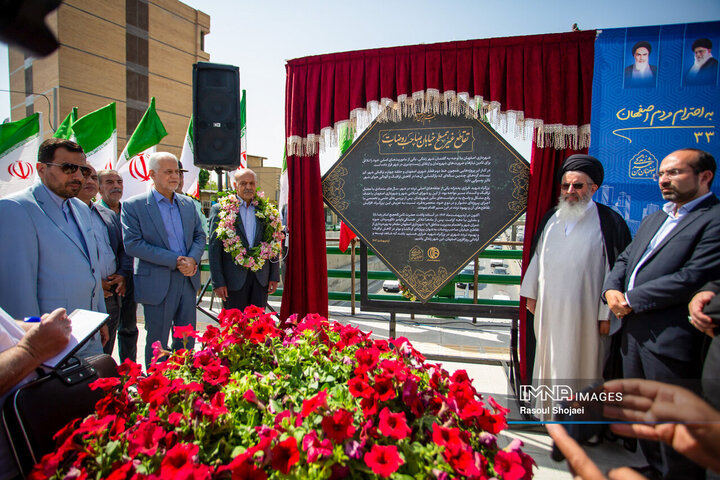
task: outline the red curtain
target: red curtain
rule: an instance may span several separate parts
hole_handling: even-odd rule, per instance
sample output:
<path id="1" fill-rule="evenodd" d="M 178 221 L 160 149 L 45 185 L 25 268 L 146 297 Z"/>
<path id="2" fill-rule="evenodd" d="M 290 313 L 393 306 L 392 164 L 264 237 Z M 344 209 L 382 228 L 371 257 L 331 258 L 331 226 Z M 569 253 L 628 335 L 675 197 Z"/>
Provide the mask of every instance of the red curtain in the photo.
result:
<path id="1" fill-rule="evenodd" d="M 328 316 L 328 295 L 327 268 L 325 244 L 325 223 L 319 165 L 319 159 L 317 155 L 310 158 L 303 158 L 296 156 L 287 156 L 287 164 L 290 184 L 288 203 L 289 246 L 281 309 L 281 318 L 285 319 L 293 313 L 297 313 L 303 316 L 308 313 L 318 313 L 324 316 Z"/>
<path id="2" fill-rule="evenodd" d="M 289 61 L 287 65 L 286 102 L 286 131 L 288 155 L 290 254 L 282 308 L 283 317 L 291 313 L 327 313 L 327 293 L 324 224 L 317 152 L 322 136 L 342 122 L 351 121 L 374 104 L 394 106 L 395 114 L 411 115 L 416 111 L 447 111 L 457 114 L 458 97 L 500 108 L 500 112 L 515 112 L 520 119 L 532 119 L 539 130 L 538 141 L 561 148 L 583 142 L 578 140 L 584 128 L 589 133 L 595 31 L 584 32 L 489 39 L 367 50 L 307 57 Z M 531 168 L 528 218 L 540 216 L 553 201 L 547 186 L 555 183 L 551 176 L 554 165 Z M 526 241 L 533 236 L 533 229 L 526 227 Z M 534 163 L 547 161 L 534 155 Z"/>

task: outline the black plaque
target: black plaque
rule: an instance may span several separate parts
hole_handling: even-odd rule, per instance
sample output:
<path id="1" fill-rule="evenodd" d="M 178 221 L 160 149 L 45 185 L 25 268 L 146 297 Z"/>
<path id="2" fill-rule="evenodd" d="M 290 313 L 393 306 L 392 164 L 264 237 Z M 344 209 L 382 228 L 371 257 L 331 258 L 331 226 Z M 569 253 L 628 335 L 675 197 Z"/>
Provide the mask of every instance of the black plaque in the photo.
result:
<path id="1" fill-rule="evenodd" d="M 397 122 L 373 122 L 323 177 L 322 183 L 325 202 L 377 255 L 422 302 L 426 302 L 456 275 L 458 271 L 525 212 L 529 171 L 528 165 L 516 151 L 489 126 L 476 119 L 428 114 L 420 114 Z"/>

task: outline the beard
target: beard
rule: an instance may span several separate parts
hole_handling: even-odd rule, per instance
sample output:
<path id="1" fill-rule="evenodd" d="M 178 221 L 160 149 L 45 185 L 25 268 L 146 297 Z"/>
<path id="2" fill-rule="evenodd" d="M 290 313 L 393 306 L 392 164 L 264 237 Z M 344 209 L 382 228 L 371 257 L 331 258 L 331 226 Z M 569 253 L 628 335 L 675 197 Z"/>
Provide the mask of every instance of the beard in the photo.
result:
<path id="1" fill-rule="evenodd" d="M 587 206 L 592 197 L 592 193 L 588 190 L 587 192 L 578 195 L 579 200 L 571 204 L 562 194 L 559 198 L 558 207 L 558 217 L 564 221 L 572 221 L 580 219 L 584 214 L 587 208 Z"/>
<path id="2" fill-rule="evenodd" d="M 708 55 L 701 59 L 696 58 L 692 67 L 691 66 L 690 72 L 695 73 L 697 73 L 700 69 L 712 56 L 713 55 L 709 54 Z"/>

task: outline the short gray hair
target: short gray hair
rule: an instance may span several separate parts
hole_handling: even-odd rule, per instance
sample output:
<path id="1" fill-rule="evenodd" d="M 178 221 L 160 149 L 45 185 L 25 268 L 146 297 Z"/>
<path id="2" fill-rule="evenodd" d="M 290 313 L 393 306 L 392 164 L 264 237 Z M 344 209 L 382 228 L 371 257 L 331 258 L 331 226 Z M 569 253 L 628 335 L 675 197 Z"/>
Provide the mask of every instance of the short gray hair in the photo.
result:
<path id="1" fill-rule="evenodd" d="M 176 156 L 169 152 L 156 152 L 150 155 L 149 162 L 149 169 L 157 172 L 158 168 L 158 164 L 161 160 L 166 159 L 170 159 L 174 160 L 177 165 L 178 160 Z"/>
<path id="2" fill-rule="evenodd" d="M 104 176 L 113 174 L 119 176 L 121 176 L 118 171 L 117 171 L 113 169 L 103 169 L 98 171 L 97 170 L 98 179 L 101 181 Z"/>

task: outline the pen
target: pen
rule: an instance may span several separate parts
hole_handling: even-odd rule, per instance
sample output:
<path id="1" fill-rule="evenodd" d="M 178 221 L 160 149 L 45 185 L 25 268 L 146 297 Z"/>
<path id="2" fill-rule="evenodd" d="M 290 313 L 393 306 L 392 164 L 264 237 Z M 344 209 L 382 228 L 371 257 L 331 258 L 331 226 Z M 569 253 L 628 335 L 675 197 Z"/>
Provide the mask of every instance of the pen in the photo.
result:
<path id="1" fill-rule="evenodd" d="M 41 322 L 41 318 L 36 316 L 28 316 L 30 317 L 25 317 L 23 321 L 27 323 L 37 323 Z"/>

